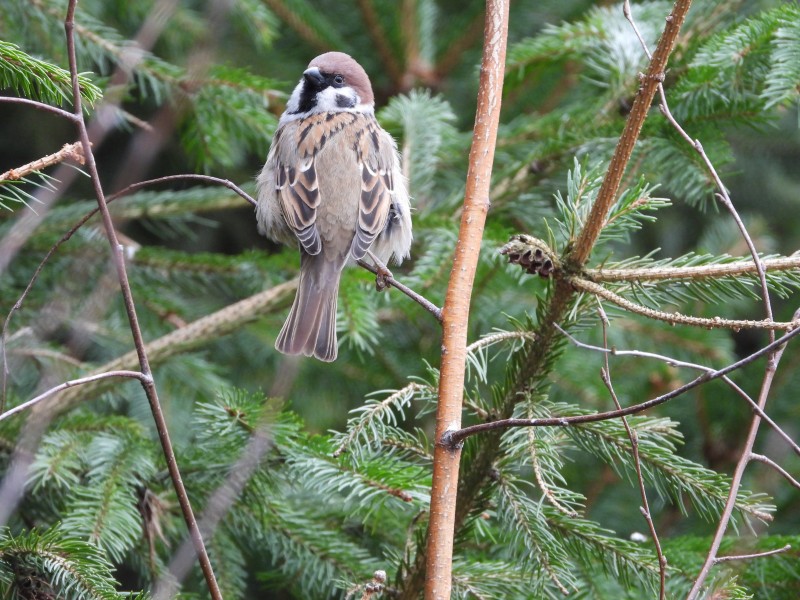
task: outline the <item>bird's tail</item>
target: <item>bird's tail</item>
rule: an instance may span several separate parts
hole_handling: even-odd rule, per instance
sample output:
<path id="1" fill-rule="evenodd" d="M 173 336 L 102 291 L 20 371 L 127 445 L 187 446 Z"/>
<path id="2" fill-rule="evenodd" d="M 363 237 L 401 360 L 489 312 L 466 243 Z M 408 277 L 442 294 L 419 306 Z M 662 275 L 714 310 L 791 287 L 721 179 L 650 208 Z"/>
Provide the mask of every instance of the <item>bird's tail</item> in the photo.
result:
<path id="1" fill-rule="evenodd" d="M 276 349 L 284 354 L 312 356 L 326 362 L 334 361 L 337 356 L 336 311 L 339 282 L 343 265 L 335 261 L 326 260 L 322 254 L 312 255 L 302 252 L 300 281 L 290 313 L 279 334 L 275 344 Z"/>

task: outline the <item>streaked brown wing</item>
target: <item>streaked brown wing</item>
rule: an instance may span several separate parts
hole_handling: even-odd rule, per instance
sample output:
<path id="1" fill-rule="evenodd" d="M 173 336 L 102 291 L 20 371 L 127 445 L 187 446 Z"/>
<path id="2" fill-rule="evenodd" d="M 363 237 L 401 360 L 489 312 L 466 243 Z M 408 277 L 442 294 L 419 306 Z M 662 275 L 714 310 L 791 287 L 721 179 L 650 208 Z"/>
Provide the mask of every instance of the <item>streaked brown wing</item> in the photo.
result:
<path id="1" fill-rule="evenodd" d="M 321 201 L 315 163 L 318 153 L 330 139 L 344 127 L 352 123 L 358 118 L 354 113 L 319 113 L 292 124 L 296 153 L 290 157 L 277 155 L 276 176 L 276 187 L 280 195 L 282 213 L 287 224 L 294 232 L 302 247 L 308 254 L 315 255 L 321 251 L 321 241 L 316 225 L 316 211 Z"/>
<path id="2" fill-rule="evenodd" d="M 381 130 L 373 116 L 364 118 L 364 127 L 357 133 L 355 147 L 358 161 L 361 166 L 361 192 L 357 227 L 351 247 L 351 256 L 357 260 L 363 258 L 373 241 L 384 228 L 390 212 L 392 191 L 394 187 L 392 177 L 394 148 L 388 135 Z"/>

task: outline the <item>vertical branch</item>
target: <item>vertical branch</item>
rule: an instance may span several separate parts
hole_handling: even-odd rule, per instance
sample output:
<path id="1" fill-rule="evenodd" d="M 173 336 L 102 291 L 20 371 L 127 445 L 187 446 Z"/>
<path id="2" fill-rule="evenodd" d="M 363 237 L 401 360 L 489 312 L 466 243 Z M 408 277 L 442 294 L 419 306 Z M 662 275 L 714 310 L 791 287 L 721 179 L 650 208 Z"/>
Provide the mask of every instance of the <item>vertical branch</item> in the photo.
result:
<path id="1" fill-rule="evenodd" d="M 663 81 L 668 58 L 674 47 L 681 27 L 691 4 L 691 0 L 677 0 L 671 13 L 667 16 L 665 29 L 659 41 L 646 74 L 642 76 L 640 85 L 622 134 L 613 154 L 608 170 L 586 222 L 576 242 L 571 258 L 578 267 L 586 262 L 602 230 L 608 213 L 616 198 L 622 178 L 658 88 L 658 84 Z"/>
<path id="2" fill-rule="evenodd" d="M 631 443 L 632 456 L 634 468 L 637 478 L 642 504 L 640 510 L 647 524 L 651 534 L 659 566 L 659 600 L 666 600 L 666 576 L 667 560 L 663 552 L 649 505 L 641 464 L 638 435 L 630 426 L 627 417 L 623 416 L 621 420 Z M 611 396 L 617 410 L 623 410 L 612 383 L 609 354 L 608 335 L 609 320 L 601 304 L 599 304 L 603 335 L 603 348 L 608 351 L 604 353 L 604 366 L 601 370 L 601 378 Z"/>
<path id="3" fill-rule="evenodd" d="M 74 34 L 74 16 L 78 0 L 69 0 L 66 19 L 64 24 L 74 100 L 73 112 L 86 161 L 86 166 L 92 182 L 115 267 L 140 366 L 142 386 L 150 404 L 159 437 L 173 484 L 211 595 L 214 600 L 221 600 L 222 597 L 181 477 L 151 371 L 126 269 L 122 247 L 118 240 L 99 176 L 82 110 L 77 67 L 77 61 Z"/>
<path id="4" fill-rule="evenodd" d="M 694 600 L 698 597 L 711 569 L 718 561 L 717 554 L 731 518 L 741 484 L 744 471 L 752 458 L 752 451 L 762 418 L 756 413 L 753 417 L 743 449 L 732 478 L 731 485 L 727 500 L 708 553 L 699 573 L 688 595 L 686 600 Z M 759 409 L 763 412 L 778 365 L 786 347 L 784 344 L 770 354 L 757 401 Z M 794 313 L 793 318 L 800 318 L 800 309 Z"/>
<path id="5" fill-rule="evenodd" d="M 467 328 L 471 294 L 489 202 L 489 192 L 501 103 L 506 51 L 509 11 L 509 0 L 488 0 L 485 23 L 484 44 L 475 123 L 467 177 L 464 206 L 451 274 L 443 310 L 443 333 L 441 371 L 438 401 L 432 488 L 427 550 L 425 596 L 427 600 L 444 600 L 450 598 L 453 543 L 460 454 L 460 448 L 451 448 L 444 440 L 446 433 L 460 429 L 466 358 Z"/>

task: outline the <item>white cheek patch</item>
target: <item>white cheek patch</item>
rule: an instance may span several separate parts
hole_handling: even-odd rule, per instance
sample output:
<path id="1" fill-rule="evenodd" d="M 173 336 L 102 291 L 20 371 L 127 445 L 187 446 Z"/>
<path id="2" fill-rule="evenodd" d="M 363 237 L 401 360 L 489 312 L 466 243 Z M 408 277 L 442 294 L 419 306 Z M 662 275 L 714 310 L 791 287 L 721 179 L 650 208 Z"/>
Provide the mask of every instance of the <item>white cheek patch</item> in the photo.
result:
<path id="1" fill-rule="evenodd" d="M 359 104 L 360 99 L 354 90 L 349 87 L 338 88 L 328 87 L 317 94 L 317 106 L 320 111 L 336 111 L 344 109 L 353 108 Z"/>

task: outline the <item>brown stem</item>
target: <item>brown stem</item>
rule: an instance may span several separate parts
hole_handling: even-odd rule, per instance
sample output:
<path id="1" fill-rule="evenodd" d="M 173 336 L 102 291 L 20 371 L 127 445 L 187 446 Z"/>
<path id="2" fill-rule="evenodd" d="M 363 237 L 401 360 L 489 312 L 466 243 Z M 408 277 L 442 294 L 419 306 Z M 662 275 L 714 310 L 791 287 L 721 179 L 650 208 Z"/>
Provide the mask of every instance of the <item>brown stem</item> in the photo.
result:
<path id="1" fill-rule="evenodd" d="M 695 600 L 699 595 L 712 567 L 718 562 L 717 554 L 733 512 L 744 472 L 750 461 L 752 451 L 761 422 L 761 418 L 756 414 L 752 420 L 744 446 L 732 478 L 731 485 L 725 507 L 717 526 L 709 551 L 698 575 L 688 595 L 686 600 Z M 767 346 L 776 346 L 771 350 L 757 402 L 759 408 L 763 411 L 767 401 L 776 370 L 786 346 L 779 343 L 789 335 L 796 333 L 800 330 L 795 330 Z M 796 311 L 794 317 L 800 316 L 800 311 Z"/>
<path id="2" fill-rule="evenodd" d="M 425 600 L 445 600 L 449 598 L 452 585 L 452 561 L 460 453 L 460 447 L 441 443 L 446 432 L 460 429 L 466 359 L 467 331 L 471 292 L 478 260 L 485 221 L 489 206 L 489 191 L 501 104 L 510 5 L 507 0 L 488 0 L 487 5 L 483 53 L 473 140 L 470 152 L 464 205 L 454 260 L 443 310 L 443 340 L 436 430 L 429 527 L 428 531 Z"/>
<path id="3" fill-rule="evenodd" d="M 49 112 L 56 115 L 74 122 L 77 121 L 74 114 L 62 109 L 37 101 L 24 98 L 8 97 L 0 97 L 0 102 L 26 105 L 45 112 Z"/>
<path id="4" fill-rule="evenodd" d="M 416 302 L 433 315 L 440 324 L 442 323 L 442 310 L 424 297 L 403 284 L 397 281 L 391 276 L 383 276 L 383 281 L 388 285 L 395 288 Z M 368 271 L 376 275 L 382 274 L 378 268 L 362 260 L 358 260 L 357 264 Z"/>
<path id="5" fill-rule="evenodd" d="M 613 154 L 608 170 L 589 215 L 570 256 L 575 265 L 583 265 L 588 258 L 606 222 L 607 214 L 616 200 L 617 193 L 627 165 L 658 88 L 658 84 L 663 80 L 668 58 L 672 51 L 685 18 L 691 4 L 691 0 L 677 0 L 670 15 L 668 15 L 665 28 L 654 53 L 647 72 L 643 77 L 622 134 Z"/>
<path id="6" fill-rule="evenodd" d="M 666 600 L 666 576 L 667 560 L 663 552 L 652 515 L 646 491 L 641 465 L 638 435 L 630 426 L 627 417 L 622 417 L 621 420 L 631 443 L 633 462 L 642 503 L 640 510 L 648 526 L 653 540 L 659 567 L 659 600 Z M 608 351 L 604 356 L 604 366 L 601 370 L 601 378 L 613 400 L 614 404 L 618 410 L 622 408 L 612 382 L 609 355 Z M 601 317 L 604 347 L 608 350 L 608 318 L 601 305 L 599 309 Z"/>
<path id="7" fill-rule="evenodd" d="M 212 598 L 216 600 L 222 600 L 222 596 L 219 588 L 187 494 L 180 473 L 169 436 L 168 430 L 151 372 L 128 278 L 122 248 L 117 238 L 112 218 L 108 208 L 92 150 L 88 132 L 82 111 L 74 33 L 74 16 L 78 0 L 69 0 L 66 17 L 64 25 L 73 93 L 73 111 L 88 170 L 102 217 L 106 234 L 110 247 L 113 262 L 116 268 L 120 287 L 136 350 L 142 375 L 142 386 L 149 402 L 170 474 L 186 523 L 194 542 L 196 551 Z"/>

